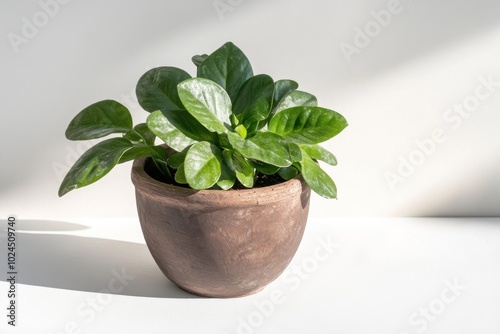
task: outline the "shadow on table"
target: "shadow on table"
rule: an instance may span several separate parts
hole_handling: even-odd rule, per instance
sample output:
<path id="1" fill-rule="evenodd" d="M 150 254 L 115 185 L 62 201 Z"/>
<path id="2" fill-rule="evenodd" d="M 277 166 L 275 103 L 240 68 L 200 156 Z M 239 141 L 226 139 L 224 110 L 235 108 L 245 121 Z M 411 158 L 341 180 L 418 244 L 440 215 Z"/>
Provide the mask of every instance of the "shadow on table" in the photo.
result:
<path id="1" fill-rule="evenodd" d="M 150 254 L 146 245 L 130 242 L 54 233 L 49 232 L 67 232 L 88 229 L 83 225 L 69 223 L 49 221 L 33 221 L 23 221 L 22 230 L 16 231 L 16 238 L 17 250 L 16 255 L 18 283 L 36 286 L 71 290 L 132 296 L 166 298 L 198 298 L 182 290 L 166 278 L 157 266 Z M 3 229 L 2 234 L 2 248 L 6 247 L 6 235 Z M 6 277 L 2 275 L 1 280 L 6 282 Z M 6 259 L 2 255 L 4 263 L 4 269 Z"/>

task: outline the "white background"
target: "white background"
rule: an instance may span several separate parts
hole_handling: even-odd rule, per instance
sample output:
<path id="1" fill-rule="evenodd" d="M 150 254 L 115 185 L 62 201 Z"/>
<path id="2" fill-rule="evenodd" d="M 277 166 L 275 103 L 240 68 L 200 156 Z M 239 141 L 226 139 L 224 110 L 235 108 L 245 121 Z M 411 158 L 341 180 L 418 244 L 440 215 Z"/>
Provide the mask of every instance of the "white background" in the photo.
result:
<path id="1" fill-rule="evenodd" d="M 345 131 L 324 145 L 338 155 L 338 167 L 325 167 L 337 183 L 339 200 L 333 201 L 313 197 L 311 216 L 374 216 L 499 215 L 500 119 L 500 32 L 499 3 L 492 0 L 457 1 L 401 0 L 396 7 L 386 1 L 293 1 L 221 0 L 227 6 L 218 10 L 212 1 L 70 1 L 51 8 L 53 17 L 47 16 L 38 1 L 5 1 L 0 4 L 0 46 L 2 61 L 0 65 L 1 113 L 0 216 L 15 213 L 27 218 L 52 219 L 63 217 L 136 217 L 130 164 L 121 165 L 99 182 L 59 199 L 56 191 L 65 172 L 87 146 L 66 140 L 64 134 L 67 124 L 84 107 L 103 99 L 117 99 L 132 109 L 135 123 L 143 122 L 147 114 L 135 103 L 134 88 L 139 77 L 150 68 L 165 65 L 180 67 L 195 75 L 195 68 L 190 59 L 193 54 L 210 53 L 227 41 L 232 41 L 248 55 L 256 73 L 269 73 L 274 79 L 289 78 L 298 81 L 301 89 L 314 93 L 321 105 L 339 111 L 351 124 Z M 473 96 L 482 78 L 498 82 L 487 97 L 479 100 Z M 420 153 L 415 141 L 428 142 L 436 128 L 442 130 L 441 142 L 429 147 L 427 154 Z M 412 158 L 415 165 L 391 186 L 386 173 L 398 174 L 402 161 Z M 474 107 L 467 119 L 448 113 L 455 105 L 468 102 Z M 394 8 L 393 14 L 380 25 L 373 14 Z M 358 49 L 346 57 L 340 46 L 348 44 Z M 27 21 L 40 25 L 35 32 L 27 27 Z M 368 31 L 368 40 L 361 38 L 359 30 Z M 14 34 L 25 43 L 12 42 Z M 483 86 L 480 93 L 489 93 Z"/>

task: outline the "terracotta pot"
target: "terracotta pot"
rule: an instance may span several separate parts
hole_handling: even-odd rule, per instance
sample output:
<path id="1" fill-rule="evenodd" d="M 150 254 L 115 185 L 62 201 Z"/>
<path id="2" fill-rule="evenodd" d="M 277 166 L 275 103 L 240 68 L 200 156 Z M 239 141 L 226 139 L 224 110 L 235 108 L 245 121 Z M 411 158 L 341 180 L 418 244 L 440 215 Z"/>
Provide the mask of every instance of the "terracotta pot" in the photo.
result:
<path id="1" fill-rule="evenodd" d="M 243 190 L 206 190 L 198 191 L 168 184 L 155 180 L 147 174 L 144 168 L 147 159 L 139 159 L 134 162 L 132 170 L 132 180 L 135 186 L 138 213 L 143 233 L 148 247 L 154 259 L 166 277 L 183 289 L 194 294 L 213 297 L 234 297 L 248 295 L 257 292 L 274 280 L 284 271 L 294 255 L 301 241 L 307 220 L 311 190 L 300 176 L 296 178 L 277 185 Z"/>

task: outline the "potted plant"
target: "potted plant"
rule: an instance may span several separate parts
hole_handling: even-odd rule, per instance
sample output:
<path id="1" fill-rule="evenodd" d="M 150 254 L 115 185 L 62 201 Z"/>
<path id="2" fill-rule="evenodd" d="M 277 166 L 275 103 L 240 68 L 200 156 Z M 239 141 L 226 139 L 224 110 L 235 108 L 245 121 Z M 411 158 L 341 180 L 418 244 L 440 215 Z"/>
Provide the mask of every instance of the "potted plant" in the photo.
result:
<path id="1" fill-rule="evenodd" d="M 298 84 L 291 80 L 274 80 L 266 74 L 254 75 L 250 62 L 240 49 L 229 41 L 210 55 L 193 56 L 192 60 L 197 68 L 197 77 L 192 77 L 183 70 L 173 67 L 160 67 L 147 71 L 138 82 L 136 92 L 139 103 L 149 114 L 146 122 L 133 126 L 131 114 L 125 106 L 113 100 L 100 101 L 84 109 L 72 119 L 65 133 L 68 140 L 86 140 L 105 137 L 111 134 L 122 134 L 98 143 L 83 154 L 68 172 L 59 189 L 59 196 L 99 180 L 118 164 L 133 160 L 132 179 L 135 186 L 138 214 L 146 242 L 153 257 L 165 275 L 181 288 L 199 295 L 219 297 L 233 297 L 255 293 L 279 276 L 290 262 L 300 243 L 307 219 L 311 189 L 323 197 L 336 198 L 335 182 L 319 167 L 318 160 L 336 166 L 336 157 L 318 144 L 332 138 L 348 126 L 345 118 L 335 111 L 317 106 L 317 100 L 312 94 L 297 90 Z"/>

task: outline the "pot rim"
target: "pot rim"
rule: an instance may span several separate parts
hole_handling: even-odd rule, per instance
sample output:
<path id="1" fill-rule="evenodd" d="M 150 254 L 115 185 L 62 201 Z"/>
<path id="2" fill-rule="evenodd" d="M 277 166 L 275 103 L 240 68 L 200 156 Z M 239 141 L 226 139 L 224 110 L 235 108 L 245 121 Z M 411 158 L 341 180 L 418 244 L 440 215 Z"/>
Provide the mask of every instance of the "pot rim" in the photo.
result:
<path id="1" fill-rule="evenodd" d="M 221 198 L 227 200 L 229 204 L 236 201 L 241 204 L 256 204 L 282 201 L 295 196 L 306 191 L 310 191 L 310 188 L 304 180 L 301 174 L 292 179 L 273 185 L 243 189 L 237 189 L 221 190 L 215 189 L 197 190 L 166 183 L 159 181 L 150 176 L 144 169 L 145 164 L 148 158 L 134 159 L 131 174 L 131 178 L 133 183 L 137 190 L 141 190 L 152 195 L 174 198 L 184 198 L 189 197 L 190 201 L 207 203 L 208 202 L 216 201 L 220 202 Z"/>

